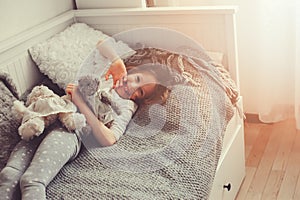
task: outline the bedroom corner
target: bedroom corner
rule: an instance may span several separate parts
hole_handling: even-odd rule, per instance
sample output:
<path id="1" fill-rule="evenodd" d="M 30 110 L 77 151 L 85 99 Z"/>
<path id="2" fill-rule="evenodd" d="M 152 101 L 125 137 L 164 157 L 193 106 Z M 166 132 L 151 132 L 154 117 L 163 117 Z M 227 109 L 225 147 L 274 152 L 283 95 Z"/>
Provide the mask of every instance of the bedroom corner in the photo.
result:
<path id="1" fill-rule="evenodd" d="M 0 22 L 1 26 L 0 43 L 0 47 L 2 41 L 22 32 L 50 19 L 61 14 L 66 11 L 71 10 L 75 8 L 75 2 L 72 0 L 53 0 L 49 1 L 45 0 L 30 0 L 26 1 L 8 0 L 1 0 L 0 5 Z"/>

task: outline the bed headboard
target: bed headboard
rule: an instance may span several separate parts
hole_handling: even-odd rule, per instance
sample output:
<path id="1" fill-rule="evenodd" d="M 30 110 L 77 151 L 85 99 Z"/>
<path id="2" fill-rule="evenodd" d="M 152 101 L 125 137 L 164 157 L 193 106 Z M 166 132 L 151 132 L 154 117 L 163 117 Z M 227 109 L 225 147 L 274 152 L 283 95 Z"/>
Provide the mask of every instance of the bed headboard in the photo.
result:
<path id="1" fill-rule="evenodd" d="M 83 22 L 88 24 L 95 28 L 100 30 L 109 35 L 113 35 L 119 32 L 139 27 L 164 27 L 173 29 L 189 36 L 200 43 L 206 50 L 224 53 L 223 65 L 230 71 L 232 77 L 237 83 L 239 86 L 236 38 L 235 15 L 238 7 L 232 6 L 202 6 L 200 7 L 160 7 L 144 8 L 122 9 L 96 9 L 76 10 L 74 14 L 77 22 Z"/>
<path id="2" fill-rule="evenodd" d="M 230 72 L 232 77 L 239 86 L 236 39 L 235 18 L 237 7 L 233 6 L 202 6 L 200 7 L 165 7 L 149 8 L 117 9 L 95 9 L 77 10 L 69 11 L 42 24 L 0 43 L 0 70 L 9 72 L 16 81 L 18 89 L 21 94 L 28 88 L 38 81 L 40 75 L 35 65 L 31 60 L 27 50 L 30 46 L 55 34 L 74 22 L 83 22 L 109 35 L 113 35 L 119 32 L 139 27 L 163 27 L 173 29 L 189 36 L 200 43 L 208 51 L 222 52 L 224 55 L 223 64 Z"/>

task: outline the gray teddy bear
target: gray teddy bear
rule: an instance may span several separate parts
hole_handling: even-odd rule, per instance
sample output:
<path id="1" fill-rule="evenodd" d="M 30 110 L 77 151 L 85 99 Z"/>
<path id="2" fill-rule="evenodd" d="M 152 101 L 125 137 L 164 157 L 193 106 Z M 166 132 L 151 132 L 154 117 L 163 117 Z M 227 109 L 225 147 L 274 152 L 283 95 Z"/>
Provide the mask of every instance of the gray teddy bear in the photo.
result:
<path id="1" fill-rule="evenodd" d="M 113 118 L 113 110 L 117 113 L 118 113 L 118 109 L 114 106 L 112 99 L 111 94 L 101 89 L 100 84 L 100 80 L 89 75 L 86 75 L 81 77 L 78 81 L 78 87 L 81 94 L 85 100 L 87 104 L 97 117 L 99 120 L 103 122 L 106 126 L 110 127 L 114 119 Z"/>

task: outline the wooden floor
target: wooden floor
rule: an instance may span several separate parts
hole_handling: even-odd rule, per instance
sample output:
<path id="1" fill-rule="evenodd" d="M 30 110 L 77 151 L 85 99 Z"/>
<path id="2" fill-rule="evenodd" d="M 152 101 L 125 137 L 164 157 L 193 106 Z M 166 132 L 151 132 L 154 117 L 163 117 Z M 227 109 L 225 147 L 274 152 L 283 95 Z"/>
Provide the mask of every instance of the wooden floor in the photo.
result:
<path id="1" fill-rule="evenodd" d="M 271 124 L 253 123 L 245 123 L 245 145 L 246 167 L 246 176 L 241 187 L 236 199 L 239 200 L 266 200 L 270 199 L 287 200 L 300 200 L 300 131 L 295 129 L 295 121 L 291 119 L 283 122 Z"/>

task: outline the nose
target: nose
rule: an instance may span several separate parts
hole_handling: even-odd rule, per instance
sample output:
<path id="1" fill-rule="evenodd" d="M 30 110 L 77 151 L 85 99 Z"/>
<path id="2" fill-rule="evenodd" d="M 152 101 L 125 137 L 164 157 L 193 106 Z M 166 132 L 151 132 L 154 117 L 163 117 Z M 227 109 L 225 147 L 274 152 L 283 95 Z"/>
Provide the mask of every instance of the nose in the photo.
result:
<path id="1" fill-rule="evenodd" d="M 134 81 L 128 81 L 127 84 L 128 85 L 130 90 L 132 90 L 132 92 L 133 92 L 139 88 L 140 86 L 140 84 Z"/>

